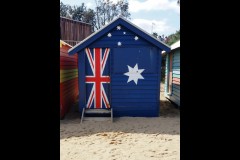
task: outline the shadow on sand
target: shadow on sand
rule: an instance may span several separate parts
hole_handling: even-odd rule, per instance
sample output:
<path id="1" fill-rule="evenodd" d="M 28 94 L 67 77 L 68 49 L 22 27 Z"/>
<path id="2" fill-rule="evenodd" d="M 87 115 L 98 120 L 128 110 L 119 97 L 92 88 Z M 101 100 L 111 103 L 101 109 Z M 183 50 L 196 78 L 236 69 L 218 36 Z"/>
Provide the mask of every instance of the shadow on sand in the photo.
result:
<path id="1" fill-rule="evenodd" d="M 114 118 L 114 123 L 111 123 L 110 118 L 100 121 L 85 121 L 80 125 L 80 113 L 74 110 L 68 113 L 64 119 L 60 121 L 60 138 L 63 139 L 72 137 L 89 136 L 93 134 L 101 134 L 105 132 L 114 132 L 124 134 L 124 133 L 155 134 L 157 135 L 162 134 L 180 135 L 180 110 L 176 108 L 176 106 L 169 101 L 165 99 L 160 101 L 160 117 L 144 118 L 146 117 L 124 117 Z"/>

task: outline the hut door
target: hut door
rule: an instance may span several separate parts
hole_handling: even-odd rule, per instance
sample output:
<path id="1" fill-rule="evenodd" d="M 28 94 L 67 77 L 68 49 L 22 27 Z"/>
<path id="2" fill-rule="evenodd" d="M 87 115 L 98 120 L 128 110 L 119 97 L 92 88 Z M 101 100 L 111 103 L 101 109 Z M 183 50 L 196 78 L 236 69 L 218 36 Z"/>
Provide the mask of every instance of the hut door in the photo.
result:
<path id="1" fill-rule="evenodd" d="M 168 93 L 171 94 L 172 90 L 172 69 L 173 55 L 171 52 L 169 55 L 169 73 L 168 78 L 169 76 L 168 81 Z"/>
<path id="2" fill-rule="evenodd" d="M 110 48 L 87 48 L 85 49 L 86 57 L 86 62 L 85 60 L 86 68 L 85 66 L 86 72 L 86 80 L 85 78 L 86 86 L 86 108 L 97 109 L 106 109 L 110 108 L 109 98 L 110 86 L 110 60 L 109 56 L 110 52 Z"/>

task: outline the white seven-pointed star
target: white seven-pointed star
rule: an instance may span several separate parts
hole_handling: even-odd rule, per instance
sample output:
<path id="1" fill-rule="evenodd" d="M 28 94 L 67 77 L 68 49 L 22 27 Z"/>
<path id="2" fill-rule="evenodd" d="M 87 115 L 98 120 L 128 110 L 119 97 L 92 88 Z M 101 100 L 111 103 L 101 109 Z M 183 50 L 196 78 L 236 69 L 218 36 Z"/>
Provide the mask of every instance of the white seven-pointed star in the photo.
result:
<path id="1" fill-rule="evenodd" d="M 117 43 L 119 47 L 120 46 L 123 44 L 120 42 Z"/>
<path id="2" fill-rule="evenodd" d="M 132 67 L 131 67 L 127 65 L 128 67 L 129 72 L 124 73 L 124 75 L 129 76 L 127 83 L 133 80 L 137 86 L 138 79 L 144 79 L 144 77 L 140 74 L 146 69 L 138 69 L 138 64 L 136 64 L 133 69 Z"/>
<path id="3" fill-rule="evenodd" d="M 137 40 L 139 39 L 136 35 L 134 39 Z"/>
<path id="4" fill-rule="evenodd" d="M 123 32 L 123 34 L 126 34 L 126 32 Z"/>
<path id="5" fill-rule="evenodd" d="M 121 30 L 121 26 L 117 26 L 117 30 Z"/>
<path id="6" fill-rule="evenodd" d="M 109 34 L 106 36 L 111 37 L 112 36 L 111 33 L 107 33 Z"/>

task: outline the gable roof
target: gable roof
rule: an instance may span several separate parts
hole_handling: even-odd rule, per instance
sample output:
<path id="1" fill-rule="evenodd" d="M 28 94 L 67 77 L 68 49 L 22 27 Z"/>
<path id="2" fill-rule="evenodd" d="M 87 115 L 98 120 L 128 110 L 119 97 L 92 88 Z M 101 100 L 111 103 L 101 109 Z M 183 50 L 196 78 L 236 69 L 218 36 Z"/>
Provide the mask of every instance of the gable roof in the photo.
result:
<path id="1" fill-rule="evenodd" d="M 127 28 L 136 34 L 140 36 L 147 41 L 153 44 L 159 48 L 168 52 L 170 51 L 170 46 L 162 42 L 153 36 L 149 34 L 129 21 L 121 17 L 118 18 L 114 20 L 104 27 L 100 29 L 96 32 L 92 34 L 82 41 L 77 44 L 68 51 L 70 55 L 72 55 L 87 47 L 89 45 L 98 39 L 120 24 L 121 25 Z"/>
<path id="2" fill-rule="evenodd" d="M 62 47 L 62 45 L 66 45 L 70 47 L 73 47 L 71 45 L 61 40 L 60 41 L 60 47 Z"/>

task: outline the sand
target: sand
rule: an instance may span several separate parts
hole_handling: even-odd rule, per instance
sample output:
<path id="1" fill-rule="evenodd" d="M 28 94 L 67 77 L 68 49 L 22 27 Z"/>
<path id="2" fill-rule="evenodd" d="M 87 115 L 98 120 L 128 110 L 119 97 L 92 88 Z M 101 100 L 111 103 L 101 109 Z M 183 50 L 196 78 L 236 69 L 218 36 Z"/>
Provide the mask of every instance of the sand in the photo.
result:
<path id="1" fill-rule="evenodd" d="M 96 119 L 87 119 L 80 125 L 80 117 L 78 112 L 73 112 L 68 114 L 65 119 L 60 121 L 60 159 L 63 160 L 180 160 L 180 111 L 177 109 L 168 101 L 163 96 L 163 88 L 161 88 L 161 109 L 160 107 L 161 116 L 152 118 L 136 117 L 128 117 L 114 118 L 114 123 L 110 122 L 110 118 Z"/>

